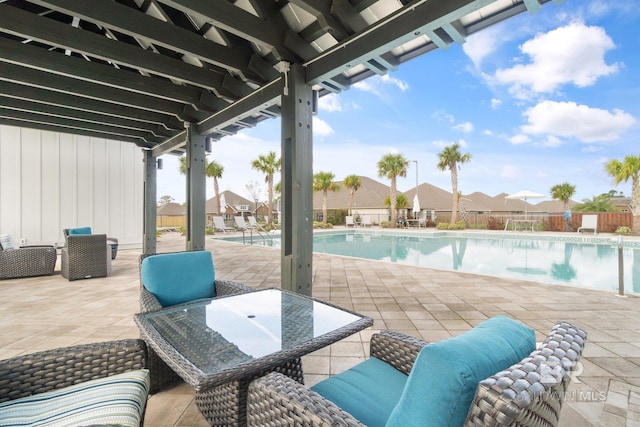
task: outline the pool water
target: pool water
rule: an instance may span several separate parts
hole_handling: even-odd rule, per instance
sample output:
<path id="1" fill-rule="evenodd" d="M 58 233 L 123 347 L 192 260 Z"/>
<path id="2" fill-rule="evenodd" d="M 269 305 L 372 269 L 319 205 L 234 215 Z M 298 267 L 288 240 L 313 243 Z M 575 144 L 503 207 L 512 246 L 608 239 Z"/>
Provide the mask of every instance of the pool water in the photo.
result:
<path id="1" fill-rule="evenodd" d="M 578 237 L 561 240 L 556 237 L 545 237 L 466 233 L 435 233 L 416 235 L 379 232 L 345 231 L 326 233 L 314 233 L 313 252 L 401 263 L 439 269 L 500 277 L 529 280 L 544 283 L 563 284 L 618 291 L 618 273 L 619 267 L 618 246 L 609 238 Z M 626 242 L 622 250 L 623 256 L 625 293 L 640 293 L 640 246 L 626 246 L 634 242 Z M 279 246 L 279 238 L 254 240 L 253 244 L 265 244 L 271 246 Z"/>

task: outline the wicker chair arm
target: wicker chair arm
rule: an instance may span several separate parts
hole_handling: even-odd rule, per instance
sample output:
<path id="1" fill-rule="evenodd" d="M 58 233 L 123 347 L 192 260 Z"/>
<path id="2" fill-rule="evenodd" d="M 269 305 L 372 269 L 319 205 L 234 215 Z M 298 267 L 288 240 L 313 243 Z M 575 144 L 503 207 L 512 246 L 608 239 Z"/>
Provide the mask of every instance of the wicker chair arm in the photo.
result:
<path id="1" fill-rule="evenodd" d="M 214 284 L 217 296 L 226 296 L 230 295 L 246 293 L 255 291 L 255 289 L 248 286 L 244 284 L 237 282 L 225 280 L 215 280 Z"/>
<path id="2" fill-rule="evenodd" d="M 138 339 L 129 339 L 116 341 L 80 345 L 24 355 L 0 361 L 0 402 L 6 401 L 66 387 L 75 384 L 147 367 L 147 351 L 145 343 Z"/>
<path id="3" fill-rule="evenodd" d="M 370 344 L 370 352 L 372 357 L 375 357 L 391 365 L 408 376 L 418 355 L 421 349 L 428 344 L 426 341 L 398 332 L 388 330 L 384 330 L 377 333 L 372 336 Z"/>
<path id="4" fill-rule="evenodd" d="M 362 423 L 334 404 L 301 384 L 279 373 L 272 373 L 255 380 L 249 385 L 247 404 L 247 412 L 248 426 L 260 427 L 265 426 L 276 427 L 303 426 L 308 427 L 321 426 L 325 427 L 332 426 L 350 426 L 365 427 Z"/>

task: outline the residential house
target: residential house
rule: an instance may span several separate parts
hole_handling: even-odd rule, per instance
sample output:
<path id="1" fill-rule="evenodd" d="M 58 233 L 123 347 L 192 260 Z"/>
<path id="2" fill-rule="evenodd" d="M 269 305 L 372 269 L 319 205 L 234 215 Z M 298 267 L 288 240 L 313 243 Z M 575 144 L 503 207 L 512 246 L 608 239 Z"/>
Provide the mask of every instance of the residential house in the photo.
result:
<path id="1" fill-rule="evenodd" d="M 182 204 L 172 202 L 157 207 L 157 228 L 165 228 L 182 227 L 186 226 L 186 208 Z"/>

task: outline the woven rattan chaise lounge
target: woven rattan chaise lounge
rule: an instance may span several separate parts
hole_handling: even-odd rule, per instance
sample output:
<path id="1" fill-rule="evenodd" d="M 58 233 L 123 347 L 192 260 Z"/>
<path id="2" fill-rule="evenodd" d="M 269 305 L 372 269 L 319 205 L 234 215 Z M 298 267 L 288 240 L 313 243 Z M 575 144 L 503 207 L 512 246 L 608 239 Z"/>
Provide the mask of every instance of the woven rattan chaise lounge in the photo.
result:
<path id="1" fill-rule="evenodd" d="M 421 340 L 397 332 L 383 331 L 373 335 L 370 345 L 372 358 L 347 371 L 313 386 L 313 390 L 276 373 L 272 373 L 252 382 L 249 388 L 248 405 L 249 426 L 387 426 L 425 425 L 505 426 L 553 427 L 558 425 L 561 407 L 572 371 L 580 358 L 586 338 L 586 332 L 568 323 L 558 322 L 541 345 L 536 348 L 525 357 L 496 371 L 478 382 L 468 380 L 468 366 L 452 378 L 437 378 L 460 365 L 459 358 L 484 363 L 493 356 L 491 347 L 505 346 L 499 329 L 487 347 L 488 353 L 477 353 L 474 346 L 453 357 L 444 346 L 435 347 L 448 341 L 455 343 L 458 337 L 433 344 L 434 351 L 423 355 L 422 350 L 433 346 Z M 462 406 L 459 394 L 466 380 L 469 402 Z M 375 370 L 363 368 L 368 362 L 374 362 Z M 381 408 L 388 412 L 382 417 L 377 417 Z M 377 369 L 384 365 L 385 375 L 378 373 Z M 418 366 L 424 356 L 429 364 Z M 432 355 L 441 353 L 443 359 L 439 361 Z M 333 381 L 333 386 L 324 386 L 325 381 Z M 511 352 L 508 342 L 505 353 Z"/>
<path id="2" fill-rule="evenodd" d="M 0 361 L 0 425 L 93 425 L 141 426 L 143 422 L 149 387 L 149 373 L 146 369 L 147 363 L 147 353 L 145 344 L 142 340 L 131 339 L 73 346 L 24 355 Z"/>

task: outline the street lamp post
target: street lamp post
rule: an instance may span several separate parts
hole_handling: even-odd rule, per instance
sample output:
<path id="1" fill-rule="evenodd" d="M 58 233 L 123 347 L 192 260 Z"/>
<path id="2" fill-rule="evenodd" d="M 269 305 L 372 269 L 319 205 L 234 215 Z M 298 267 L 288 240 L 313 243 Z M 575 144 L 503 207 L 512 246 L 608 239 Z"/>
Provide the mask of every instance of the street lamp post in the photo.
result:
<path id="1" fill-rule="evenodd" d="M 418 161 L 416 160 L 411 161 L 414 162 L 416 166 L 416 197 L 418 194 Z M 416 219 L 418 214 L 414 211 L 414 219 Z"/>

